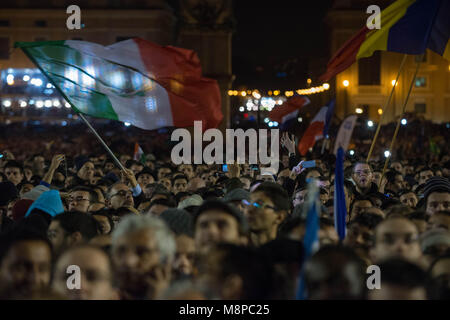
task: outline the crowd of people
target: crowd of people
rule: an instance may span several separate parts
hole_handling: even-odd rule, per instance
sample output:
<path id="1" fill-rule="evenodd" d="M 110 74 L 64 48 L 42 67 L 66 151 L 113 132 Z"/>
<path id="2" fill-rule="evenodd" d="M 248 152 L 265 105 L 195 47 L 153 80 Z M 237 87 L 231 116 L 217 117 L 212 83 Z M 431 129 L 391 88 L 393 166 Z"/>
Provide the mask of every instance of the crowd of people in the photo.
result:
<path id="1" fill-rule="evenodd" d="M 0 172 L 0 299 L 127 299 L 235 299 L 296 299 L 300 279 L 304 280 L 306 299 L 450 299 L 450 156 L 448 144 L 448 128 L 442 130 L 443 137 L 436 140 L 435 149 L 410 156 L 414 147 L 407 143 L 409 137 L 400 135 L 398 144 L 404 152 L 394 152 L 383 176 L 384 157 L 365 162 L 366 149 L 355 146 L 356 156 L 346 156 L 344 163 L 344 188 L 347 212 L 345 239 L 339 240 L 334 221 L 334 196 L 335 156 L 327 151 L 323 155 L 319 146 L 305 157 L 299 157 L 293 136 L 282 134 L 279 172 L 275 174 L 265 171 L 263 165 L 229 164 L 225 171 L 222 165 L 190 164 L 174 165 L 170 160 L 170 149 L 158 134 L 142 149 L 151 151 L 138 161 L 133 159 L 131 137 L 117 132 L 106 138 L 121 164 L 115 162 L 89 132 L 64 128 L 27 135 L 14 135 L 15 131 L 36 132 L 36 128 L 16 128 L 8 132 L 2 127 Z M 304 241 L 307 223 L 308 186 L 312 182 L 319 186 L 319 247 L 310 258 L 305 254 Z M 377 265 L 381 273 L 380 288 L 368 288 L 368 268 Z M 315 167 L 303 168 L 303 160 L 315 160 Z M 118 135 L 123 141 L 110 141 Z M 80 279 L 75 279 L 79 268 Z"/>

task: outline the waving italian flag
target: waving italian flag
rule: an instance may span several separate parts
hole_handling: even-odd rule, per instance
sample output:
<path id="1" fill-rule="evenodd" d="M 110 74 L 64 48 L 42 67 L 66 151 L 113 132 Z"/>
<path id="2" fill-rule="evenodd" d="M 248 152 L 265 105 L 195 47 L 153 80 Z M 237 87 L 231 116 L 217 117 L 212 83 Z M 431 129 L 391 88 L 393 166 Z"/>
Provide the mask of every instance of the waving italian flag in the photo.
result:
<path id="1" fill-rule="evenodd" d="M 150 130 L 168 126 L 183 127 L 193 126 L 193 121 L 203 121 L 204 129 L 217 127 L 222 119 L 220 90 L 216 81 L 202 77 L 200 62 L 196 53 L 190 50 L 168 46 L 164 47 L 139 38 L 134 38 L 106 46 L 90 42 L 70 40 L 66 41 L 30 42 L 17 42 L 15 46 L 21 48 L 25 53 L 41 70 L 60 92 L 76 112 L 95 117 L 123 121 L 143 129 Z"/>

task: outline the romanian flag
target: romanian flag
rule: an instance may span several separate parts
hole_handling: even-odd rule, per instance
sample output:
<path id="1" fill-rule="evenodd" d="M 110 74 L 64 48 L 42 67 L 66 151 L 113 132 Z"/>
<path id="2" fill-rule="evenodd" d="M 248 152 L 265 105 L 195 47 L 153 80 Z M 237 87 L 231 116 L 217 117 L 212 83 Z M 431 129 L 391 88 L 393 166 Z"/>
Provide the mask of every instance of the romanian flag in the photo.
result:
<path id="1" fill-rule="evenodd" d="M 326 72 L 319 78 L 323 81 L 329 80 L 352 65 L 358 59 L 371 56 L 377 50 L 419 55 L 425 53 L 427 48 L 450 60 L 450 45 L 449 41 L 450 33 L 450 1 L 446 0 L 397 0 L 381 12 L 381 28 L 371 30 L 366 26 L 340 48 L 328 64 Z"/>

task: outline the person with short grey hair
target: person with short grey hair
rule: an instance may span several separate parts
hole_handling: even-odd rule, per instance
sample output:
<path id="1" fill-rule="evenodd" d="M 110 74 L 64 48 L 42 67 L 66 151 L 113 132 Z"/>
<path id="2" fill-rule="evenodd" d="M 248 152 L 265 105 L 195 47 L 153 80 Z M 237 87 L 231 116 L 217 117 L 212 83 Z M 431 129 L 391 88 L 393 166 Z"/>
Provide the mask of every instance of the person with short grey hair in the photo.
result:
<path id="1" fill-rule="evenodd" d="M 156 217 L 140 215 L 131 215 L 124 218 L 118 225 L 112 234 L 112 244 L 111 251 L 115 272 L 116 279 L 120 294 L 121 299 L 153 299 L 169 285 L 171 278 L 171 265 L 174 258 L 176 247 L 174 235 L 162 220 Z"/>

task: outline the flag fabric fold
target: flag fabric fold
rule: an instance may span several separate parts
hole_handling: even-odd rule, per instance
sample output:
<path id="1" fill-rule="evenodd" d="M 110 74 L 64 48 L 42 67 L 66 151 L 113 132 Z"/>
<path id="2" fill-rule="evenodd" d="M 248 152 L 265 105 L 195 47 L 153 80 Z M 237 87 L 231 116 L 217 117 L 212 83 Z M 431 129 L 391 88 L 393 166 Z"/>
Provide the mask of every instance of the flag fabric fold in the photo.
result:
<path id="1" fill-rule="evenodd" d="M 328 81 L 336 75 L 349 67 L 360 58 L 369 57 L 377 50 L 419 55 L 424 53 L 428 48 L 450 60 L 449 38 L 450 34 L 450 20 L 447 15 L 450 9 L 449 0 L 397 0 L 380 13 L 381 28 L 370 30 L 366 25 L 361 29 L 339 49 L 329 62 L 325 73 L 320 77 L 320 81 Z"/>
<path id="2" fill-rule="evenodd" d="M 309 126 L 304 134 L 301 139 L 298 145 L 298 150 L 302 156 L 306 155 L 309 149 L 314 146 L 315 142 L 323 138 L 323 133 L 325 125 L 328 108 L 327 106 L 323 106 L 312 120 Z"/>
<path id="3" fill-rule="evenodd" d="M 346 235 L 346 218 L 347 212 L 345 199 L 344 184 L 344 170 L 343 166 L 344 158 L 344 151 L 342 147 L 339 147 L 337 152 L 336 159 L 335 171 L 334 190 L 334 216 L 335 228 L 340 240 L 343 241 Z"/>
<path id="4" fill-rule="evenodd" d="M 292 119 L 298 115 L 299 109 L 309 104 L 310 102 L 309 98 L 302 96 L 296 96 L 289 99 L 279 106 L 277 106 L 269 112 L 269 119 L 277 122 L 282 124 Z"/>
<path id="5" fill-rule="evenodd" d="M 160 46 L 142 39 L 135 38 L 119 42 L 109 46 L 103 46 L 95 43 L 74 40 L 37 42 L 16 42 L 15 46 L 21 48 L 65 98 L 76 112 L 95 117 L 127 122 L 137 127 L 148 130 L 171 126 L 180 127 L 193 126 L 193 121 L 203 121 L 204 129 L 217 127 L 222 119 L 220 91 L 216 80 L 201 77 L 201 68 L 199 60 L 195 52 L 186 49 Z"/>
<path id="6" fill-rule="evenodd" d="M 334 150 L 334 154 L 337 155 L 338 149 L 342 148 L 344 152 L 346 151 L 350 142 L 354 127 L 356 123 L 357 117 L 356 115 L 351 115 L 344 119 L 344 120 L 341 124 L 339 129 L 335 143 Z"/>

